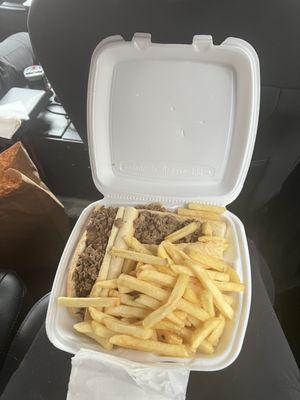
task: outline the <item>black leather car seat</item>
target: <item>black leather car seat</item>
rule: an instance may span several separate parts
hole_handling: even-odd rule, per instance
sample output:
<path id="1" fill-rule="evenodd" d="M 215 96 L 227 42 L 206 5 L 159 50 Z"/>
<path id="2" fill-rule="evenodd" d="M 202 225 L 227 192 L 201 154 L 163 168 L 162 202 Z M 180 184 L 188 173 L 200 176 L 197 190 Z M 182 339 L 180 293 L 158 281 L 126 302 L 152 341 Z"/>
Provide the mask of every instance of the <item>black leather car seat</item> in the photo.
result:
<path id="1" fill-rule="evenodd" d="M 3 269 L 0 269 L 0 327 L 1 325 L 0 334 L 0 370 L 4 361 L 10 344 L 15 334 L 17 328 L 25 294 L 26 290 L 22 281 L 15 272 Z"/>
<path id="2" fill-rule="evenodd" d="M 12 341 L 10 347 L 6 351 L 6 357 L 0 373 L 0 394 L 1 394 L 12 374 L 17 368 L 27 352 L 35 337 L 45 320 L 49 299 L 49 294 L 46 294 L 32 307 L 20 326 Z M 0 295 L 2 300 L 1 288 L 0 285 Z M 4 322 L 3 326 L 6 326 Z"/>

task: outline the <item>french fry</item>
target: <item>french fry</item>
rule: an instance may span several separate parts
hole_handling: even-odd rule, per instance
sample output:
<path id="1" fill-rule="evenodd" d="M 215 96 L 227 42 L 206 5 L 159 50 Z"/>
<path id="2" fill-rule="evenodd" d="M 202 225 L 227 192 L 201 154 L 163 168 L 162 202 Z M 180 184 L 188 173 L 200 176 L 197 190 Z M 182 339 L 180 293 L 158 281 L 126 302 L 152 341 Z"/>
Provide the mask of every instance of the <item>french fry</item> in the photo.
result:
<path id="1" fill-rule="evenodd" d="M 151 338 L 151 340 L 158 341 L 157 331 L 154 329 L 151 331 L 153 332 Z"/>
<path id="2" fill-rule="evenodd" d="M 129 235 L 127 235 L 123 237 L 123 239 L 129 248 L 130 248 L 139 253 L 149 254 L 152 255 L 152 252 L 149 250 L 141 243 L 134 237 Z"/>
<path id="3" fill-rule="evenodd" d="M 155 256 L 147 254 L 140 253 L 128 250 L 120 249 L 113 247 L 110 252 L 113 255 L 117 257 L 125 258 L 126 259 L 130 259 L 147 264 L 160 265 L 167 265 L 168 261 L 165 259 Z"/>
<path id="4" fill-rule="evenodd" d="M 186 327 L 184 327 L 178 331 L 177 332 L 178 335 L 182 337 L 185 341 L 185 342 L 189 343 L 194 330 Z"/>
<path id="5" fill-rule="evenodd" d="M 89 309 L 88 309 L 92 319 L 97 322 L 102 323 L 105 318 L 115 319 L 117 319 L 112 316 L 108 315 L 101 311 L 93 307 L 89 307 Z"/>
<path id="6" fill-rule="evenodd" d="M 199 351 L 206 354 L 212 354 L 214 351 L 212 344 L 205 339 L 201 342 L 201 343 L 198 348 L 198 352 Z M 184 327 L 178 333 L 179 337 L 180 336 L 188 343 L 190 342 L 192 335 L 194 331 L 191 329 Z"/>
<path id="7" fill-rule="evenodd" d="M 207 311 L 210 316 L 210 317 L 214 317 L 215 315 L 214 305 L 212 293 L 209 290 L 205 289 L 207 290 L 203 290 L 200 295 L 201 301 L 201 302 L 203 309 Z"/>
<path id="8" fill-rule="evenodd" d="M 184 345 L 176 345 L 172 344 L 162 343 L 158 341 L 138 339 L 127 335 L 116 335 L 110 338 L 110 343 L 126 348 L 155 353 L 161 355 L 165 356 L 180 357 L 188 357 L 189 353 Z"/>
<path id="9" fill-rule="evenodd" d="M 191 223 L 180 229 L 176 231 L 165 237 L 165 240 L 170 242 L 174 242 L 179 240 L 190 234 L 194 233 L 200 227 L 200 223 L 192 222 Z"/>
<path id="10" fill-rule="evenodd" d="M 119 291 L 114 289 L 110 289 L 108 293 L 108 296 L 111 297 L 118 297 L 120 296 Z"/>
<path id="11" fill-rule="evenodd" d="M 109 329 L 101 323 L 94 321 L 92 321 L 91 324 L 92 329 L 95 334 L 103 338 L 109 338 L 115 334 L 116 333 Z"/>
<path id="12" fill-rule="evenodd" d="M 107 288 L 103 288 L 96 285 L 96 282 L 93 286 L 91 291 L 89 297 L 107 297 L 109 292 L 109 289 Z"/>
<path id="13" fill-rule="evenodd" d="M 170 264 L 170 269 L 175 273 L 177 274 L 184 273 L 190 276 L 191 277 L 195 277 L 194 273 L 193 272 L 190 268 L 185 265 L 177 264 L 172 264 L 171 266 Z M 202 265 L 204 269 L 208 268 L 206 266 Z"/>
<path id="14" fill-rule="evenodd" d="M 166 290 L 153 285 L 145 281 L 132 277 L 128 275 L 121 274 L 118 279 L 118 285 L 122 287 L 126 287 L 134 291 L 138 291 L 139 292 L 147 295 L 156 299 L 157 300 L 162 301 L 166 301 L 168 297 L 169 293 Z"/>
<path id="15" fill-rule="evenodd" d="M 195 304 L 199 304 L 199 299 L 197 295 L 191 287 L 187 287 L 184 294 L 184 299 L 190 302 Z"/>
<path id="16" fill-rule="evenodd" d="M 169 256 L 164 247 L 162 243 L 160 243 L 157 250 L 157 255 L 162 258 L 167 259 L 169 264 L 172 264 L 173 262 L 172 258 Z"/>
<path id="17" fill-rule="evenodd" d="M 207 268 L 203 265 L 202 264 L 203 268 L 205 268 L 207 273 L 212 280 L 225 281 L 229 281 L 230 279 L 230 277 L 228 273 L 226 273 L 210 270 L 206 269 Z M 172 270 L 178 274 L 181 273 L 185 273 L 191 276 L 195 276 L 193 272 L 187 266 L 183 265 L 172 264 L 170 267 Z"/>
<path id="18" fill-rule="evenodd" d="M 185 259 L 188 258 L 189 258 L 182 250 L 178 249 L 175 245 L 170 242 L 166 241 L 163 241 L 162 243 L 164 248 L 175 264 L 182 264 Z"/>
<path id="19" fill-rule="evenodd" d="M 147 270 L 156 271 L 156 268 L 153 266 L 149 264 L 142 264 L 144 265 L 140 265 L 136 270 L 139 274 L 142 270 L 143 271 Z"/>
<path id="20" fill-rule="evenodd" d="M 193 218 L 199 218 L 207 221 L 211 220 L 212 221 L 220 221 L 221 219 L 219 214 L 213 212 L 207 211 L 193 210 L 185 208 L 178 208 L 177 211 L 178 215 Z"/>
<path id="21" fill-rule="evenodd" d="M 210 279 L 218 281 L 227 281 L 227 283 L 230 279 L 230 277 L 228 273 L 226 273 L 210 270 L 206 270 L 207 274 L 209 275 Z"/>
<path id="22" fill-rule="evenodd" d="M 188 203 L 187 207 L 192 210 L 206 211 L 215 213 L 219 214 L 223 214 L 226 210 L 226 208 L 222 206 L 211 205 L 196 203 Z"/>
<path id="23" fill-rule="evenodd" d="M 201 342 L 201 343 L 198 348 L 198 351 L 203 353 L 206 354 L 212 354 L 214 351 L 212 344 L 205 339 Z M 188 328 L 184 328 L 177 334 L 180 336 L 188 343 L 190 342 L 194 330 Z"/>
<path id="24" fill-rule="evenodd" d="M 183 342 L 183 341 L 182 337 L 181 337 L 175 333 L 167 330 L 158 330 L 157 332 L 159 340 L 170 344 L 182 344 Z"/>
<path id="25" fill-rule="evenodd" d="M 195 317 L 201 321 L 205 321 L 205 320 L 209 319 L 209 315 L 203 308 L 196 304 L 191 303 L 185 300 L 186 299 L 181 299 L 178 305 L 178 309 L 182 310 Z"/>
<path id="26" fill-rule="evenodd" d="M 176 283 L 166 303 L 151 313 L 144 319 L 143 324 L 146 328 L 150 328 L 173 312 L 177 306 L 185 291 L 187 287 L 189 280 L 189 276 L 184 274 L 180 274 L 177 279 Z"/>
<path id="27" fill-rule="evenodd" d="M 141 318 L 139 319 L 145 318 L 148 314 L 148 310 L 137 307 L 134 307 L 123 305 L 120 306 L 114 307 L 109 307 L 105 308 L 105 313 L 115 316 L 119 317 L 132 318 Z"/>
<path id="28" fill-rule="evenodd" d="M 140 296 L 135 299 L 135 302 L 151 309 L 155 309 L 159 308 L 162 304 L 162 303 L 155 299 L 151 297 L 144 294 L 141 294 Z M 180 327 L 184 327 L 184 323 L 183 320 L 179 318 L 176 314 L 178 311 L 172 313 L 167 316 L 167 319 L 174 323 Z"/>
<path id="29" fill-rule="evenodd" d="M 157 322 L 154 327 L 155 329 L 166 330 L 172 331 L 175 332 L 179 332 L 183 329 L 182 325 L 181 327 L 168 320 L 164 320 Z"/>
<path id="30" fill-rule="evenodd" d="M 184 321 L 187 317 L 187 313 L 183 311 L 179 310 L 175 310 L 177 311 L 174 311 L 174 314 L 179 318 Z"/>
<path id="31" fill-rule="evenodd" d="M 139 296 L 135 298 L 135 302 L 151 309 L 155 309 L 161 306 L 162 303 L 159 301 L 145 294 L 140 294 Z"/>
<path id="32" fill-rule="evenodd" d="M 213 346 L 217 346 L 218 343 L 221 336 L 222 336 L 225 326 L 225 319 L 222 314 L 219 317 L 221 320 L 220 324 L 217 326 L 207 338 L 207 341 L 211 343 Z"/>
<path id="33" fill-rule="evenodd" d="M 73 325 L 73 327 L 77 332 L 84 333 L 90 333 L 94 330 L 92 330 L 91 322 L 87 321 L 83 321 L 85 322 L 80 322 Z"/>
<path id="34" fill-rule="evenodd" d="M 147 307 L 141 304 L 136 302 L 133 297 L 127 294 L 121 294 L 120 297 L 121 304 L 127 305 L 130 306 L 137 307 L 145 309 Z"/>
<path id="35" fill-rule="evenodd" d="M 89 333 L 85 333 L 85 335 L 92 339 L 102 346 L 105 349 L 110 350 L 114 347 L 113 346 L 109 341 L 107 338 L 105 338 L 101 337 L 93 332 Z"/>
<path id="36" fill-rule="evenodd" d="M 131 289 L 124 286 L 118 285 L 118 290 L 120 294 L 127 294 L 133 291 Z M 128 275 L 126 276 L 130 276 L 132 275 Z"/>
<path id="37" fill-rule="evenodd" d="M 234 267 L 229 266 L 227 269 L 227 272 L 230 277 L 230 280 L 235 283 L 240 284 L 241 284 L 240 278 L 239 277 L 237 273 L 233 268 Z"/>
<path id="38" fill-rule="evenodd" d="M 201 226 L 203 235 L 207 236 L 211 236 L 212 238 L 213 232 L 212 227 L 210 223 L 207 221 L 201 224 L 203 225 Z"/>
<path id="39" fill-rule="evenodd" d="M 170 264 L 170 268 L 174 273 L 178 274 L 183 273 L 190 275 L 188 276 L 194 276 L 193 270 L 192 272 L 191 269 L 184 265 L 176 264 L 172 264 L 171 266 Z"/>
<path id="40" fill-rule="evenodd" d="M 149 339 L 152 337 L 153 331 L 152 329 L 149 329 L 137 326 L 131 325 L 127 325 L 118 321 L 113 320 L 109 319 L 104 319 L 104 323 L 108 329 L 115 332 L 127 335 L 130 335 L 138 338 L 145 339 Z"/>
<path id="41" fill-rule="evenodd" d="M 156 266 L 156 270 L 159 272 L 175 277 L 176 277 L 177 274 L 174 272 L 172 270 L 169 266 Z"/>
<path id="42" fill-rule="evenodd" d="M 58 304 L 62 306 L 69 307 L 83 308 L 88 307 L 111 307 L 116 306 L 120 304 L 120 300 L 119 298 L 107 297 L 96 297 L 80 298 L 74 297 L 76 298 L 66 297 L 59 297 L 58 300 Z"/>
<path id="43" fill-rule="evenodd" d="M 175 246 L 177 248 L 180 250 L 184 251 L 184 248 L 189 244 L 187 243 L 176 243 Z M 201 224 L 199 224 L 199 226 L 200 228 Z"/>
<path id="44" fill-rule="evenodd" d="M 179 327 L 183 327 L 185 324 L 185 322 L 178 317 L 176 316 L 175 312 L 173 312 L 167 316 L 166 319 L 175 324 Z"/>
<path id="45" fill-rule="evenodd" d="M 214 303 L 221 313 L 228 319 L 232 319 L 234 313 L 232 308 L 225 300 L 222 294 L 215 284 L 209 277 L 205 270 L 201 266 L 197 264 L 192 262 L 188 262 L 188 266 L 192 269 L 195 274 L 204 288 L 208 289 L 212 294 L 214 301 Z"/>
<path id="46" fill-rule="evenodd" d="M 117 289 L 117 279 L 112 279 L 110 280 L 97 280 L 94 285 L 94 287 L 95 289 L 100 288 L 98 289 L 104 288 L 113 289 Z M 94 297 L 96 297 L 95 295 Z"/>
<path id="47" fill-rule="evenodd" d="M 136 266 L 136 262 L 134 260 L 126 259 L 123 264 L 122 269 L 122 273 L 127 274 L 134 270 Z"/>
<path id="48" fill-rule="evenodd" d="M 170 287 L 172 288 L 175 284 L 176 282 L 176 278 L 166 274 L 156 271 L 148 270 L 144 270 L 139 273 L 138 278 L 142 280 L 147 281 L 153 282 L 161 286 Z"/>
<path id="49" fill-rule="evenodd" d="M 200 344 L 197 350 L 199 352 L 206 354 L 210 354 L 214 353 L 214 349 L 212 345 L 208 340 L 204 339 Z"/>
<path id="50" fill-rule="evenodd" d="M 215 286 L 221 291 L 226 291 L 239 292 L 243 292 L 245 287 L 244 284 L 231 282 L 228 282 L 214 281 Z"/>
<path id="51" fill-rule="evenodd" d="M 225 300 L 229 305 L 233 305 L 234 301 L 233 297 L 230 295 L 224 294 L 226 293 L 222 293 L 223 297 Z"/>
<path id="52" fill-rule="evenodd" d="M 221 322 L 220 318 L 211 318 L 203 324 L 203 326 L 198 327 L 193 333 L 190 340 L 190 347 L 192 352 L 195 352 L 198 348 L 202 341 L 208 337 L 213 331 Z"/>
<path id="53" fill-rule="evenodd" d="M 203 288 L 200 283 L 197 277 L 190 277 L 189 287 L 193 290 L 198 297 L 203 289 Z"/>
<path id="54" fill-rule="evenodd" d="M 123 323 L 128 325 L 132 324 L 136 324 L 137 321 L 136 318 L 126 318 L 124 317 L 120 319 L 118 319 L 114 317 L 113 316 L 114 320 L 115 320 Z"/>
<path id="55" fill-rule="evenodd" d="M 218 241 L 200 242 L 198 241 L 194 243 L 190 243 L 185 249 L 189 248 L 189 252 L 190 251 L 192 247 L 195 251 L 198 251 L 205 255 L 213 257 L 220 260 L 223 260 L 223 255 L 225 248 L 224 243 Z"/>
<path id="56" fill-rule="evenodd" d="M 190 315 L 187 315 L 187 320 L 190 321 L 191 325 L 192 325 L 196 328 L 200 326 L 201 322 L 196 318 Z"/>
<path id="57" fill-rule="evenodd" d="M 198 262 L 218 271 L 222 272 L 226 272 L 227 268 L 229 265 L 223 261 L 217 258 L 204 254 L 198 249 L 189 245 L 185 249 L 185 251 L 189 257 Z M 184 260 L 184 264 L 185 262 L 187 260 Z"/>
<path id="58" fill-rule="evenodd" d="M 206 235 L 198 237 L 198 241 L 206 243 L 207 242 L 211 242 L 209 241 L 216 242 L 222 242 L 224 244 L 228 244 L 227 240 L 223 237 L 215 236 L 204 236 Z"/>

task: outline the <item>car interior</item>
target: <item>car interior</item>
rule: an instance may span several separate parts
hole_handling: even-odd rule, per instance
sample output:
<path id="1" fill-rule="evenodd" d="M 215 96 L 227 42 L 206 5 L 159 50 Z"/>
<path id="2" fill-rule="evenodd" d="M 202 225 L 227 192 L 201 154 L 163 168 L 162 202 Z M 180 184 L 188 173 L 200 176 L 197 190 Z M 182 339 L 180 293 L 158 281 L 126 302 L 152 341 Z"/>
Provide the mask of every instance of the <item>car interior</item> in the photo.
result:
<path id="1" fill-rule="evenodd" d="M 165 0 L 158 2 L 151 0 L 88 0 L 84 1 L 64 0 L 0 0 L 0 107 L 21 100 L 29 116 L 11 137 L 0 137 L 0 152 L 20 141 L 37 167 L 42 180 L 63 205 L 68 221 L 68 228 L 56 239 L 52 241 L 44 255 L 41 250 L 35 258 L 25 254 L 28 243 L 15 242 L 9 256 L 0 259 L 0 394 L 24 358 L 45 320 L 51 287 L 63 249 L 80 214 L 87 205 L 103 197 L 94 185 L 89 158 L 86 117 L 87 89 L 90 60 L 94 49 L 100 41 L 112 35 L 118 34 L 130 41 L 135 32 L 150 32 L 154 43 L 190 43 L 195 33 L 212 34 L 214 44 L 220 44 L 228 37 L 240 37 L 253 45 L 259 55 L 261 78 L 261 93 L 259 122 L 255 147 L 248 174 L 242 192 L 228 208 L 242 220 L 250 243 L 260 257 L 260 272 L 270 300 L 296 361 L 300 366 L 300 349 L 298 335 L 300 323 L 300 248 L 299 244 L 300 224 L 298 216 L 300 209 L 300 134 L 300 59 L 299 55 L 300 37 L 300 4 L 289 0 L 284 2 L 277 0 L 229 1 Z M 13 248 L 21 257 L 11 256 Z M 34 66 L 43 68 L 27 69 Z"/>

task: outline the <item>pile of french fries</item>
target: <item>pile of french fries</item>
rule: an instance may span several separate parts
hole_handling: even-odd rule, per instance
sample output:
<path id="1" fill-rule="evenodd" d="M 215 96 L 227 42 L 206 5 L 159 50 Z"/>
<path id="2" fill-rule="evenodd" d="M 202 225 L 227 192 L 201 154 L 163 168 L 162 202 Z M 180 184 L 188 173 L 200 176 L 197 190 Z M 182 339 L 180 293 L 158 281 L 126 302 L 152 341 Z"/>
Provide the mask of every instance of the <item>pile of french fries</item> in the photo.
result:
<path id="1" fill-rule="evenodd" d="M 114 247 L 110 250 L 111 255 L 125 259 L 122 274 L 115 280 L 96 280 L 89 298 L 74 298 L 62 297 L 58 299 L 59 304 L 69 307 L 82 307 L 86 309 L 84 321 L 74 324 L 74 330 L 93 339 L 105 349 L 112 349 L 114 345 L 126 348 L 155 353 L 163 356 L 180 357 L 191 357 L 196 353 L 213 354 L 221 338 L 227 321 L 234 317 L 234 292 L 242 292 L 244 287 L 233 267 L 224 261 L 223 254 L 227 249 L 229 244 L 224 237 L 210 236 L 209 221 L 219 220 L 225 209 L 221 207 L 196 204 L 189 204 L 187 209 L 178 209 L 177 214 L 205 218 L 206 222 L 202 224 L 202 234 L 196 243 L 176 244 L 177 241 L 199 229 L 201 222 L 196 221 L 169 235 L 158 245 L 144 245 L 132 236 L 123 237 L 130 250 L 119 249 Z M 217 250 L 218 257 L 207 254 L 206 247 Z"/>

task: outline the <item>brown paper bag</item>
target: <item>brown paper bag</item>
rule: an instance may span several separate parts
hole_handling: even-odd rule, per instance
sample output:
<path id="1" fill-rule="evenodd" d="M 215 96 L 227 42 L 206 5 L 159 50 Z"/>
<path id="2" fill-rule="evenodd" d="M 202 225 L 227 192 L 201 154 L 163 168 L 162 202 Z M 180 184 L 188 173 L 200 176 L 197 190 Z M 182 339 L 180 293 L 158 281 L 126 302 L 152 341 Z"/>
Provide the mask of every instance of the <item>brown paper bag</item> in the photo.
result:
<path id="1" fill-rule="evenodd" d="M 0 169 L 1 167 L 5 170 L 11 168 L 19 171 L 22 173 L 34 182 L 43 188 L 49 190 L 48 188 L 40 178 L 38 171 L 21 142 L 17 142 L 6 150 L 0 154 Z"/>
<path id="2" fill-rule="evenodd" d="M 21 143 L 17 143 L 0 155 L 0 263 L 2 267 L 15 269 L 26 281 L 36 277 L 50 284 L 69 233 L 68 221 L 63 206 L 40 179 L 38 172 Z"/>

